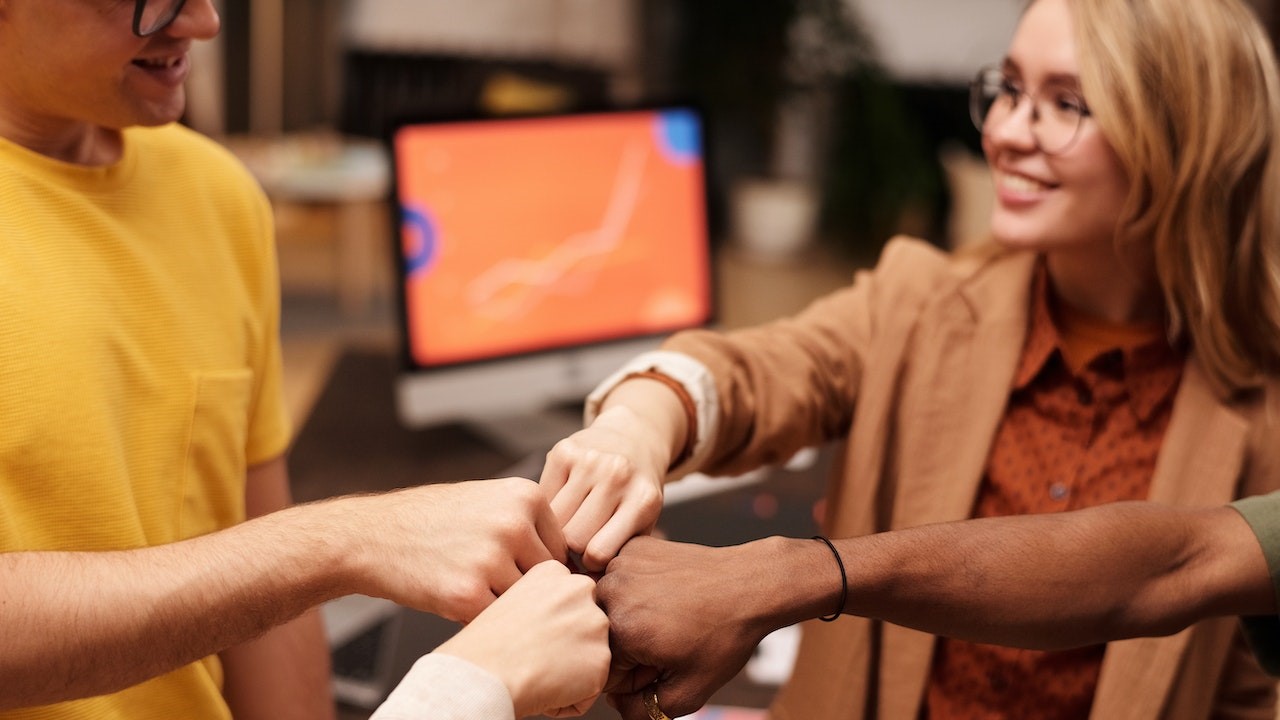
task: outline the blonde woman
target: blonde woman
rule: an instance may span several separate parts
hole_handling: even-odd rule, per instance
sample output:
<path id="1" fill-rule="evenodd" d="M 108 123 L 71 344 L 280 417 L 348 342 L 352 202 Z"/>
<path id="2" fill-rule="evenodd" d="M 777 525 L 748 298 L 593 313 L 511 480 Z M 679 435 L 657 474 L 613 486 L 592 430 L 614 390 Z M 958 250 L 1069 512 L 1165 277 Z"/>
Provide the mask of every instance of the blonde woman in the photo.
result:
<path id="1" fill-rule="evenodd" d="M 734 334 L 686 333 L 622 369 L 588 399 L 589 424 L 550 453 L 542 481 L 570 545 L 598 569 L 658 520 L 664 482 L 693 469 L 722 475 L 781 460 L 802 447 L 835 439 L 848 441 L 841 480 L 829 491 L 825 529 L 835 539 L 966 518 L 1057 512 L 1146 498 L 1174 506 L 1214 506 L 1280 488 L 1280 165 L 1280 92 L 1272 50 L 1255 17 L 1240 0 L 1034 0 L 1025 12 L 1005 57 L 974 80 L 973 107 L 996 183 L 992 247 L 953 259 L 908 238 L 891 241 L 877 267 L 794 318 Z M 755 639 L 772 627 L 824 615 L 835 622 L 807 627 L 795 673 L 771 709 L 777 720 L 980 717 L 1274 717 L 1274 691 L 1246 650 L 1232 619 L 1209 620 L 1173 636 L 1044 653 L 963 642 L 840 613 L 852 607 L 859 560 L 838 542 L 780 541 L 768 546 L 768 568 L 722 562 L 703 584 L 667 585 L 670 625 L 615 649 L 615 699 L 626 718 L 661 717 L 706 699 L 686 673 L 735 672 Z M 627 636 L 625 608 L 607 605 L 617 638 Z"/>

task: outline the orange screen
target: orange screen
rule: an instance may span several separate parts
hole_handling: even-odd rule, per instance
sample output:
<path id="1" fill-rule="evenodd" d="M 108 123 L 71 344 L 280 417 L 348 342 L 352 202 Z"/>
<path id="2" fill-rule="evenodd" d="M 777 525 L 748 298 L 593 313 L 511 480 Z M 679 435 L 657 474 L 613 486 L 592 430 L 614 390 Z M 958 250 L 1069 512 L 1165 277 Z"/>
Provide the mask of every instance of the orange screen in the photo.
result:
<path id="1" fill-rule="evenodd" d="M 406 328 L 411 359 L 419 366 L 444 365 L 602 341 L 662 333 L 706 323 L 711 313 L 701 134 L 697 116 L 687 109 L 417 125 L 400 128 L 394 139 L 397 191 L 403 218 L 401 233 Z"/>

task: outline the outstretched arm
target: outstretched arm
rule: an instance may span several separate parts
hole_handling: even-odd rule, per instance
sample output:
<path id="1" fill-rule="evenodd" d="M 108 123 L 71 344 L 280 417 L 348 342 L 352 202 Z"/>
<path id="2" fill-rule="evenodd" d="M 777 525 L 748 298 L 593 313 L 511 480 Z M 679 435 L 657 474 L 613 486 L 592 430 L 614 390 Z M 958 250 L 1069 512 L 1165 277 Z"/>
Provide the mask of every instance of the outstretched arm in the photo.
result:
<path id="1" fill-rule="evenodd" d="M 0 556 L 0 696 L 0 709 L 37 705 L 115 691 L 247 641 L 329 599 L 351 593 L 374 595 L 455 620 L 470 620 L 529 569 L 547 559 L 565 560 L 563 535 L 535 483 L 515 478 L 428 486 L 381 495 L 356 496 L 290 508 L 209 535 L 169 545 L 115 552 L 17 552 Z"/>
<path id="2" fill-rule="evenodd" d="M 1275 613 L 1275 598 L 1268 569 L 1255 535 L 1233 508 L 1181 509 L 1147 503 L 1121 503 L 1070 513 L 985 519 L 929 526 L 834 542 L 849 577 L 844 611 L 961 639 L 1043 649 L 1073 647 L 1133 636 L 1169 634 L 1210 615 Z M 598 595 L 611 620 L 614 648 L 611 692 L 626 720 L 647 718 L 639 691 L 659 676 L 660 706 L 672 717 L 693 711 L 740 669 L 759 640 L 774 629 L 835 611 L 841 594 L 839 569 L 827 545 L 811 540 L 771 538 L 729 548 L 710 548 L 639 538 L 626 545 L 599 584 Z"/>
<path id="3" fill-rule="evenodd" d="M 939 634 L 976 641 L 1042 649 L 1060 649 L 1137 636 L 1167 635 L 1210 616 L 1274 613 L 1276 606 L 1268 569 L 1258 541 L 1243 518 L 1232 508 L 1188 509 L 1139 502 L 1114 504 L 1071 513 L 988 519 L 923 527 L 836 543 L 853 574 L 846 612 L 873 617 Z"/>

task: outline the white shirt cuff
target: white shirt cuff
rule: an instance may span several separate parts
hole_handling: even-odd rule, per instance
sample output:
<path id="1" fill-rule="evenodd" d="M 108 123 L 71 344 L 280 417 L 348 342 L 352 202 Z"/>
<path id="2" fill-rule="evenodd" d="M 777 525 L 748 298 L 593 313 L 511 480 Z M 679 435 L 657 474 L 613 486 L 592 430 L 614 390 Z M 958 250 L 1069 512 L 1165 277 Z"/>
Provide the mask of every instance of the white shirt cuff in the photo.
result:
<path id="1" fill-rule="evenodd" d="M 719 418 L 719 404 L 715 381 L 708 368 L 695 359 L 685 354 L 668 351 L 654 351 L 641 354 L 629 361 L 595 388 L 586 399 L 584 410 L 584 424 L 590 424 L 599 413 L 603 400 L 627 375 L 638 372 L 655 371 L 678 382 L 690 396 L 696 409 L 696 427 L 688 428 L 693 435 L 692 453 L 684 462 L 669 471 L 667 481 L 675 480 L 700 468 L 712 451 L 712 441 L 718 432 Z"/>
<path id="2" fill-rule="evenodd" d="M 379 707 L 369 720 L 515 720 L 513 704 L 508 689 L 497 677 L 470 662 L 448 654 L 432 653 L 420 657 L 383 704 Z"/>

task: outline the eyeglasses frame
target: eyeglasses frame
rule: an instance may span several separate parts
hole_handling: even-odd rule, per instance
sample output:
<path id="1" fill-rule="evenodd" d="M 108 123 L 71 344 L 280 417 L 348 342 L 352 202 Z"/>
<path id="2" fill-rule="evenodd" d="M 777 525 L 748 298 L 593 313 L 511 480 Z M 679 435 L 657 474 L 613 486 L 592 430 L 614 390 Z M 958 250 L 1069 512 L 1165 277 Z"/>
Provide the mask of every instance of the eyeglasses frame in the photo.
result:
<path id="1" fill-rule="evenodd" d="M 1010 118 L 1024 97 L 1031 103 L 1031 116 L 1030 123 L 1031 133 L 1038 149 L 1048 155 L 1060 155 L 1069 151 L 1079 138 L 1085 119 L 1093 116 L 1082 95 L 1078 92 L 1067 87 L 1059 87 L 1058 90 L 1073 95 L 1079 102 L 1080 111 L 1075 128 L 1069 140 L 1060 148 L 1049 149 L 1045 145 L 1036 129 L 1036 123 L 1040 121 L 1040 116 L 1037 93 L 1033 93 L 1027 90 L 1019 90 L 1016 98 L 1005 121 Z M 989 107 L 985 118 L 980 109 L 981 104 L 985 99 L 983 92 L 988 77 L 995 73 L 1005 74 L 1003 68 L 998 64 L 990 64 L 979 69 L 970 83 L 970 119 L 978 130 L 985 135 L 987 118 L 991 115 Z"/>
<path id="2" fill-rule="evenodd" d="M 168 16 L 164 18 L 153 27 L 145 30 L 142 27 L 142 21 L 148 0 L 135 0 L 135 11 L 133 17 L 132 28 L 133 32 L 137 37 L 144 38 L 157 34 L 171 25 L 181 12 L 186 0 L 176 0 Z"/>

